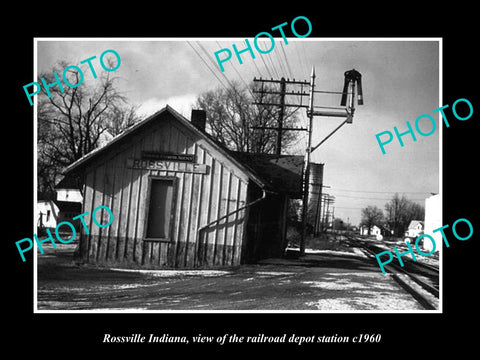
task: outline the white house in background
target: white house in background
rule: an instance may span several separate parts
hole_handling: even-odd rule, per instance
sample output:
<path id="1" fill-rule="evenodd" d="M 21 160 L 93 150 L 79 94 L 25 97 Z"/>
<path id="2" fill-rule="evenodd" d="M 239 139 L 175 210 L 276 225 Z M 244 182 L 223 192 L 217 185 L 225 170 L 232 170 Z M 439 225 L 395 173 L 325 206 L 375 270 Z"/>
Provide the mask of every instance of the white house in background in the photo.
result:
<path id="1" fill-rule="evenodd" d="M 57 205 L 51 200 L 39 200 L 37 203 L 37 217 L 36 221 L 37 227 L 41 227 L 53 229 L 57 226 L 58 220 L 59 209 Z"/>
<path id="2" fill-rule="evenodd" d="M 373 225 L 370 230 L 370 236 L 375 236 L 377 240 L 381 240 L 386 236 L 391 236 L 392 232 L 388 229 L 386 227 L 382 226 Z M 368 230 L 368 226 L 363 225 L 359 227 L 359 231 L 360 235 L 367 235 L 369 234 Z"/>
<path id="3" fill-rule="evenodd" d="M 82 203 L 83 199 L 82 195 L 80 190 L 72 178 L 65 177 L 55 186 L 56 196 L 57 201 L 74 202 Z"/>
<path id="4" fill-rule="evenodd" d="M 56 228 L 59 223 L 66 221 L 72 223 L 79 228 L 79 223 L 75 222 L 72 222 L 72 218 L 80 214 L 82 209 L 82 203 L 65 201 L 51 200 L 39 200 L 37 203 L 37 228 L 48 228 L 52 230 Z M 68 229 L 66 226 L 63 230 Z"/>
<path id="5" fill-rule="evenodd" d="M 37 229 L 44 228 L 55 229 L 58 224 L 64 221 L 72 222 L 72 218 L 80 214 L 81 214 L 83 197 L 74 180 L 70 178 L 65 178 L 59 182 L 55 188 L 56 192 L 56 200 L 38 200 L 37 203 L 36 219 Z M 76 222 L 73 225 L 78 226 Z"/>
<path id="6" fill-rule="evenodd" d="M 409 225 L 407 230 L 405 233 L 405 237 L 412 238 L 416 239 L 419 235 L 423 234 L 424 228 L 424 222 L 422 221 L 416 220 L 412 220 Z"/>
<path id="7" fill-rule="evenodd" d="M 381 228 L 376 225 L 373 225 L 370 230 L 370 235 L 374 236 L 381 235 L 382 235 L 382 231 Z M 369 235 L 369 230 L 368 226 L 362 225 L 360 228 L 360 235 Z"/>

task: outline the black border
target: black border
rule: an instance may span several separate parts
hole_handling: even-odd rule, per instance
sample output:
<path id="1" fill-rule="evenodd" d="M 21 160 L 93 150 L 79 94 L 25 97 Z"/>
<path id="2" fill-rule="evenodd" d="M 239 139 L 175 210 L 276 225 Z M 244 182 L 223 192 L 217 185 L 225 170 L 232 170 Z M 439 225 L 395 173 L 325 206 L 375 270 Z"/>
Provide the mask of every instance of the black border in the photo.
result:
<path id="1" fill-rule="evenodd" d="M 212 354 L 212 349 L 242 351 L 253 355 L 258 354 L 258 349 L 300 352 L 313 350 L 315 356 L 324 356 L 324 352 L 337 351 L 341 355 L 346 348 L 374 356 L 389 356 L 396 353 L 406 356 L 434 355 L 448 349 L 461 350 L 464 355 L 475 346 L 476 323 L 469 321 L 476 312 L 477 296 L 475 292 L 476 258 L 480 230 L 477 213 L 473 210 L 478 199 L 476 192 L 476 153 L 479 108 L 476 72 L 476 9 L 460 3 L 432 5 L 424 10 L 406 3 L 379 3 L 371 8 L 363 2 L 354 7 L 347 3 L 339 3 L 336 10 L 321 3 L 278 3 L 263 11 L 246 3 L 211 5 L 205 3 L 181 4 L 184 9 L 160 3 L 73 4 L 70 10 L 66 4 L 34 4 L 17 11 L 19 19 L 3 23 L 7 51 L 5 55 L 8 84 L 4 84 L 8 115 L 4 119 L 4 134 L 9 135 L 3 142 L 4 188 L 7 198 L 4 204 L 8 220 L 4 227 L 6 235 L 3 243 L 4 273 L 7 284 L 5 313 L 6 347 L 19 351 L 27 346 L 34 352 L 47 352 L 53 358 L 87 353 L 94 356 L 96 349 L 114 356 L 131 347 L 138 355 L 145 351 L 159 357 L 169 356 L 167 350 L 194 355 L 193 350 Z M 467 218 L 474 224 L 474 236 L 466 242 L 452 241 L 450 248 L 444 250 L 444 314 L 33 314 L 33 260 L 30 252 L 25 263 L 21 262 L 14 241 L 31 236 L 33 187 L 33 126 L 33 108 L 28 106 L 22 86 L 33 79 L 33 37 L 192 37 L 251 37 L 271 26 L 288 21 L 299 15 L 308 16 L 313 26 L 311 37 L 443 37 L 443 104 L 451 104 L 459 98 L 468 98 L 474 106 L 474 116 L 466 122 L 452 121 L 449 129 L 443 128 L 443 162 L 444 224 L 451 224 L 459 218 Z M 317 334 L 351 336 L 361 333 L 382 333 L 382 344 L 346 345 L 342 344 L 290 345 L 231 345 L 220 347 L 215 345 L 185 346 L 150 344 L 102 344 L 103 334 L 108 332 L 119 335 L 135 333 L 168 333 L 172 335 L 222 335 L 226 333 L 245 335 Z M 60 347 L 68 352 L 55 351 Z"/>

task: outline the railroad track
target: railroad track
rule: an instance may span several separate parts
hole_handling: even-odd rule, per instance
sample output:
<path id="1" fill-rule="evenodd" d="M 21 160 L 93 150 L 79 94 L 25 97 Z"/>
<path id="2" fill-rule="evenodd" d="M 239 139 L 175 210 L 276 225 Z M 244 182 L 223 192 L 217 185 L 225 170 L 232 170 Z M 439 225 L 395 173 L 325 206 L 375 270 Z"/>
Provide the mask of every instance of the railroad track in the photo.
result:
<path id="1" fill-rule="evenodd" d="M 437 266 L 433 266 L 433 265 L 422 262 L 415 262 L 417 263 L 413 263 L 418 267 L 421 267 L 430 271 L 435 275 L 435 273 L 438 278 L 439 271 L 439 267 Z"/>
<path id="2" fill-rule="evenodd" d="M 439 299 L 439 270 L 437 267 L 427 264 L 413 261 L 408 258 L 402 258 L 404 263 L 404 267 L 392 262 L 384 266 L 386 271 L 393 277 L 398 284 L 408 292 L 427 310 L 436 310 L 437 308 L 427 296 L 420 292 L 411 285 L 410 281 L 405 281 L 405 277 L 419 285 L 422 289 Z M 366 256 L 370 258 L 377 264 L 375 255 L 383 251 L 391 249 L 379 246 L 363 239 L 347 235 L 346 237 L 351 246 L 359 248 L 364 252 Z"/>

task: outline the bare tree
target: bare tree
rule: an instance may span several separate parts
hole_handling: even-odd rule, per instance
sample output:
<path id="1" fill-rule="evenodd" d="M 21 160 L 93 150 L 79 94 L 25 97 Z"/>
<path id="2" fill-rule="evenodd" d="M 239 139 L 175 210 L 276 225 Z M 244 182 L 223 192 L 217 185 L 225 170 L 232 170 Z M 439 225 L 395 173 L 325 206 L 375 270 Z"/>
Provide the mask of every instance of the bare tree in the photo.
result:
<path id="1" fill-rule="evenodd" d="M 409 224 L 413 220 L 424 220 L 424 207 L 410 200 L 404 195 L 400 197 L 398 193 L 396 193 L 389 202 L 385 204 L 385 210 L 386 222 L 391 230 L 393 230 L 396 236 L 403 236 Z"/>
<path id="2" fill-rule="evenodd" d="M 368 234 L 370 235 L 372 227 L 375 225 L 380 226 L 382 225 L 384 219 L 382 210 L 376 206 L 367 206 L 367 207 L 361 210 L 361 221 L 360 225 L 365 225 L 368 229 Z"/>
<path id="3" fill-rule="evenodd" d="M 43 87 L 38 99 L 38 192 L 44 197 L 52 197 L 55 183 L 59 180 L 61 169 L 84 156 L 98 146 L 101 135 L 108 131 L 115 135 L 122 131 L 130 122 L 137 120 L 135 113 L 135 108 L 127 106 L 125 97 L 117 90 L 115 84 L 116 78 L 112 77 L 109 72 L 104 72 L 89 84 L 83 83 L 75 87 L 63 86 L 63 90 L 57 85 L 49 87 L 50 96 Z M 64 61 L 49 74 L 40 75 L 48 84 L 55 83 L 54 72 L 59 73 L 67 66 Z M 70 69 L 66 75 L 70 84 L 77 84 L 82 81 L 82 75 L 76 70 Z"/>
<path id="4" fill-rule="evenodd" d="M 257 129 L 268 127 L 277 127 L 279 109 L 275 106 L 259 106 L 251 104 L 261 100 L 265 102 L 278 103 L 274 98 L 267 99 L 265 94 L 262 99 L 260 94 L 254 95 L 254 84 L 250 84 L 249 88 L 242 88 L 239 83 L 234 83 L 230 88 L 226 89 L 221 88 L 203 93 L 197 98 L 196 107 L 206 110 L 208 130 L 211 136 L 231 150 L 255 153 L 274 153 L 276 146 L 277 131 L 269 129 Z M 282 135 L 282 147 L 287 148 L 296 138 L 296 132 L 284 131 Z M 288 127 L 293 125 L 297 120 L 294 111 L 289 110 L 284 117 L 284 126 Z"/>
<path id="5" fill-rule="evenodd" d="M 134 124 L 140 120 L 140 118 L 137 114 L 138 106 L 123 106 L 115 104 L 108 113 L 105 119 L 105 123 L 104 125 L 109 134 L 113 136 L 116 136 L 122 132 L 127 128 Z"/>

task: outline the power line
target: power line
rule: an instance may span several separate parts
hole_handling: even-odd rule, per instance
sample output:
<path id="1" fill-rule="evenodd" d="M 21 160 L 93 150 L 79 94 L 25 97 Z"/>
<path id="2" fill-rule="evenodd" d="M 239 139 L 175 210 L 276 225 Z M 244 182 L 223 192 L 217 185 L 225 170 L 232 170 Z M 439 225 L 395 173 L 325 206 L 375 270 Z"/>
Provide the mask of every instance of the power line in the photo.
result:
<path id="1" fill-rule="evenodd" d="M 207 57 L 213 65 L 215 69 L 216 64 L 215 61 L 211 56 L 206 50 L 201 43 L 197 43 L 198 45 L 206 55 Z M 227 82 L 232 89 L 234 89 L 234 87 L 233 85 L 227 77 L 224 72 L 221 72 L 221 74 Z"/>
<path id="2" fill-rule="evenodd" d="M 423 194 L 432 193 L 428 191 L 418 192 L 398 191 L 378 191 L 358 190 L 345 189 L 337 188 L 332 188 L 332 189 L 340 191 L 354 192 L 367 193 L 379 193 L 386 194 L 384 193 L 391 194 L 396 194 L 394 193 L 403 194 Z"/>
<path id="3" fill-rule="evenodd" d="M 201 55 L 193 46 L 190 42 L 191 41 L 187 41 L 187 42 L 197 55 L 202 61 L 206 66 L 212 73 L 215 77 L 226 90 L 228 90 L 228 88 L 221 80 L 217 75 L 215 71 L 211 69 L 207 62 L 205 60 Z"/>
<path id="4" fill-rule="evenodd" d="M 255 61 L 253 61 L 253 63 L 256 69 L 258 74 L 261 75 L 262 75 L 262 73 L 257 65 Z M 263 61 L 263 56 L 262 59 Z"/>
<path id="5" fill-rule="evenodd" d="M 238 71 L 234 65 L 232 63 L 232 67 L 235 72 L 240 79 L 243 83 L 245 87 L 250 93 L 252 97 L 253 98 L 254 98 L 253 94 L 250 89 L 250 88 Z M 219 47 L 221 47 L 220 43 L 217 40 L 216 42 Z M 225 73 L 224 76 L 226 76 Z"/>
<path id="6" fill-rule="evenodd" d="M 364 208 L 356 207 L 347 207 L 335 206 L 336 209 L 346 209 L 357 210 L 361 210 Z"/>
<path id="7" fill-rule="evenodd" d="M 293 73 L 292 71 L 288 60 L 287 55 L 284 48 L 283 42 L 281 42 L 281 47 L 285 60 L 287 66 L 288 72 L 291 78 L 293 78 Z"/>
<path id="8" fill-rule="evenodd" d="M 271 78 L 273 78 L 272 71 L 271 73 L 270 69 L 267 64 L 265 60 L 265 57 L 261 55 L 260 56 L 260 57 L 268 74 Z M 264 51 L 266 51 L 266 49 L 261 49 Z M 260 44 L 257 45 L 261 48 Z M 261 41 L 260 43 L 262 43 Z"/>
<path id="9" fill-rule="evenodd" d="M 374 200 L 381 200 L 385 201 L 386 200 L 391 200 L 391 198 L 377 198 L 365 197 L 361 197 L 346 195 L 337 194 L 334 196 L 341 197 L 352 198 L 357 199 Z M 408 200 L 418 201 L 423 200 L 425 199 L 410 199 Z"/>
<path id="10" fill-rule="evenodd" d="M 261 59 L 267 72 L 271 79 L 272 77 L 273 79 L 273 76 L 268 67 L 265 60 L 264 56 L 261 56 Z"/>
<path id="11" fill-rule="evenodd" d="M 304 41 L 301 41 L 301 45 L 302 45 L 301 47 L 303 51 L 305 61 L 307 64 L 307 55 L 304 44 Z"/>
<path id="12" fill-rule="evenodd" d="M 271 52 L 269 52 L 268 54 L 267 52 L 267 57 L 270 62 L 270 63 L 272 67 L 272 69 L 275 75 L 275 77 L 279 78 L 280 77 L 274 64 L 271 56 Z"/>
<path id="13" fill-rule="evenodd" d="M 307 74 L 308 74 L 308 67 L 306 64 L 306 59 L 303 58 L 300 54 L 298 42 L 295 42 L 295 51 L 297 55 L 299 61 L 298 63 L 300 67 L 300 69 L 303 69 L 302 74 L 302 75 Z"/>
<path id="14" fill-rule="evenodd" d="M 286 74 L 287 72 L 283 65 L 282 60 L 281 62 L 281 58 L 278 52 L 278 50 L 273 52 L 275 53 L 274 54 L 277 61 L 281 70 L 282 74 Z"/>
<path id="15" fill-rule="evenodd" d="M 228 92 L 229 90 L 228 86 L 225 85 L 216 74 L 215 70 L 212 69 L 208 64 L 203 57 L 192 45 L 189 41 L 187 41 L 192 48 L 195 52 L 201 59 L 207 67 L 213 74 L 221 84 Z M 213 69 L 215 69 L 216 65 L 215 60 L 210 55 L 203 45 L 198 42 L 196 43 L 205 54 L 207 58 L 213 66 Z M 237 69 L 233 65 L 232 67 L 238 76 L 245 86 L 246 90 L 249 92 L 253 99 L 255 98 L 250 88 L 246 83 L 241 75 L 239 74 Z M 222 71 L 221 74 L 229 86 L 231 90 L 236 91 L 233 84 Z M 217 46 L 221 47 L 217 40 Z"/>

